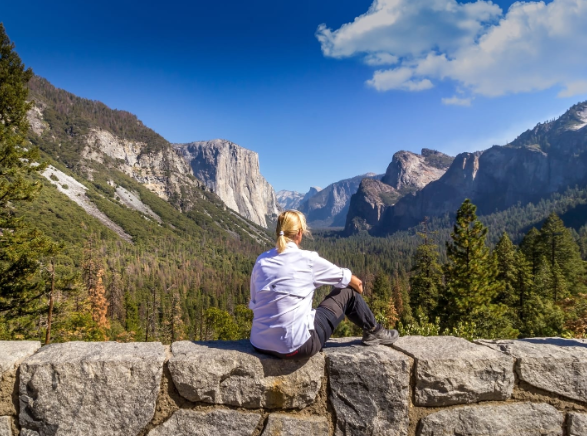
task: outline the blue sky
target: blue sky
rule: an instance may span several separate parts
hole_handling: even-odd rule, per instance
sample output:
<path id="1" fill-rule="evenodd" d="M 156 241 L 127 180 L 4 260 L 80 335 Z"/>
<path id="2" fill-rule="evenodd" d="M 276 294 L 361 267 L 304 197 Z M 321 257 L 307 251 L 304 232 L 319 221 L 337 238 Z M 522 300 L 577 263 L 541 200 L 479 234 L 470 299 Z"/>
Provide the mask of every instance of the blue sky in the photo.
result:
<path id="1" fill-rule="evenodd" d="M 145 2 L 110 1 L 92 2 L 31 0 L 0 5 L 0 17 L 24 62 L 59 88 L 135 113 L 143 122 L 174 143 L 223 137 L 260 154 L 261 172 L 277 190 L 290 189 L 305 192 L 311 186 L 319 186 L 367 172 L 383 173 L 396 150 L 416 151 L 426 147 L 453 154 L 506 143 L 527 128 L 563 113 L 569 106 L 587 97 L 587 0 L 554 0 L 544 4 L 529 2 L 510 9 L 512 1 L 459 3 L 454 0 L 328 0 Z"/>

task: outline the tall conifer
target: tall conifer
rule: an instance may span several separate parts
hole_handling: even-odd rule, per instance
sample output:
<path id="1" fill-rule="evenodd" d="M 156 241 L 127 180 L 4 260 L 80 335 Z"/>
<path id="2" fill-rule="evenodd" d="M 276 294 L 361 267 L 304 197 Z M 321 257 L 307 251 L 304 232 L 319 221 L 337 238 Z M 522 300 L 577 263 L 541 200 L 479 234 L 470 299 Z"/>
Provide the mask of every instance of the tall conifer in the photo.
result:
<path id="1" fill-rule="evenodd" d="M 467 198 L 457 212 L 456 223 L 451 234 L 452 242 L 447 242 L 447 250 L 448 262 L 445 266 L 447 308 L 445 308 L 447 315 L 446 323 L 449 328 L 457 327 L 458 322 L 466 322 L 475 323 L 478 327 L 477 335 L 485 337 L 509 336 L 513 334 L 504 315 L 507 309 L 505 306 L 492 303 L 498 294 L 500 287 L 497 277 L 497 269 L 495 261 L 491 255 L 485 241 L 488 229 L 476 218 L 476 206 Z"/>

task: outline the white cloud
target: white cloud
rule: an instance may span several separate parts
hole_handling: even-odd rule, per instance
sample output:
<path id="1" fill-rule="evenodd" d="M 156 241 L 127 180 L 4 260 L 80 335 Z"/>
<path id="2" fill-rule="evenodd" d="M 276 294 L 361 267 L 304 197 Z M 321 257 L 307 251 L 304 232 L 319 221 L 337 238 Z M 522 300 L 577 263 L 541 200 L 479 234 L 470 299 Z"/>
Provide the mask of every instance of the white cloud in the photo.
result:
<path id="1" fill-rule="evenodd" d="M 412 80 L 413 72 L 410 68 L 396 68 L 398 69 L 382 70 L 376 71 L 372 79 L 367 81 L 367 84 L 379 91 L 385 91 L 393 89 L 399 89 L 411 91 L 420 91 L 434 87 L 431 81 L 427 79 L 419 80 Z"/>
<path id="2" fill-rule="evenodd" d="M 373 66 L 392 65 L 398 62 L 398 57 L 387 53 L 375 53 L 366 55 L 364 60 L 366 64 Z"/>
<path id="3" fill-rule="evenodd" d="M 471 95 L 496 96 L 561 87 L 560 96 L 567 97 L 587 92 L 587 0 L 554 0 L 550 3 L 538 2 L 515 2 L 505 14 L 497 5 L 484 0 L 463 4 L 453 0 L 375 0 L 367 12 L 336 30 L 329 29 L 324 25 L 319 26 L 316 34 L 325 56 L 336 58 L 361 56 L 368 65 L 379 66 L 389 64 L 395 67 L 385 70 L 376 70 L 367 84 L 380 91 L 395 89 L 415 91 L 431 88 L 434 82 L 447 79 L 454 81 Z M 460 99 L 445 99 L 445 104 L 463 104 L 466 98 Z"/>
<path id="4" fill-rule="evenodd" d="M 460 98 L 456 96 L 454 96 L 450 98 L 442 98 L 442 103 L 446 105 L 469 106 L 471 105 L 471 98 Z"/>

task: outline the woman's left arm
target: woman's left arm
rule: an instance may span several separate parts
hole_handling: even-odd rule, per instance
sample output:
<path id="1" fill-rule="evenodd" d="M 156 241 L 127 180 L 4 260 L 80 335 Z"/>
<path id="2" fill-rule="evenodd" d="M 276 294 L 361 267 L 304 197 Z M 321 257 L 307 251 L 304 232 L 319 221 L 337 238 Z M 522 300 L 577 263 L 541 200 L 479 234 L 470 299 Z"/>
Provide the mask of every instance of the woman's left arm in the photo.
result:
<path id="1" fill-rule="evenodd" d="M 342 268 L 335 265 L 327 260 L 322 258 L 316 253 L 314 255 L 312 265 L 312 270 L 314 278 L 314 285 L 317 287 L 324 285 L 330 285 L 339 288 L 346 288 L 351 282 L 353 277 L 351 271 L 346 268 Z"/>

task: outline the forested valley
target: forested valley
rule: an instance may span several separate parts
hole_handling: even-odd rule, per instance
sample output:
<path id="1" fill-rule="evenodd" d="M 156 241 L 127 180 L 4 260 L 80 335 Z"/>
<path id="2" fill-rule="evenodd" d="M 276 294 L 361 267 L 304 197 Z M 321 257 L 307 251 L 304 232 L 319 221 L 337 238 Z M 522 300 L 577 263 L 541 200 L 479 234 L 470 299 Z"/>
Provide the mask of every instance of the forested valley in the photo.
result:
<path id="1" fill-rule="evenodd" d="M 116 168 L 116 161 L 82 161 L 83 139 L 92 126 L 111 130 L 124 138 L 150 144 L 144 153 L 156 153 L 169 144 L 128 112 L 111 110 L 101 103 L 77 98 L 54 88 L 24 67 L 6 34 L 0 26 L 1 115 L 0 134 L 0 339 L 37 339 L 47 343 L 75 340 L 162 341 L 248 338 L 252 317 L 248 305 L 250 273 L 257 255 L 272 247 L 273 234 L 230 211 L 215 194 L 202 186 L 164 200 Z M 475 205 L 466 199 L 459 210 L 445 216 L 427 219 L 415 228 L 379 238 L 363 234 L 347 237 L 336 231 L 315 231 L 312 239 L 304 239 L 304 248 L 314 250 L 340 266 L 348 267 L 365 281 L 365 296 L 380 322 L 405 334 L 433 335 L 448 334 L 470 338 L 508 338 L 542 336 L 585 337 L 587 326 L 587 189 L 578 185 L 534 203 L 520 204 L 503 211 L 477 217 Z M 63 194 L 70 188 L 62 183 L 57 190 L 57 171 L 80 183 L 94 206 L 129 237 L 124 239 Z M 33 102 L 47 106 L 44 111 L 47 128 L 41 135 L 31 134 L 27 112 L 33 108 Z M 118 187 L 137 194 L 154 216 L 123 205 Z M 360 334 L 346 321 L 335 332 L 340 336 Z M 316 305 L 328 290 L 319 289 L 314 297 Z"/>

